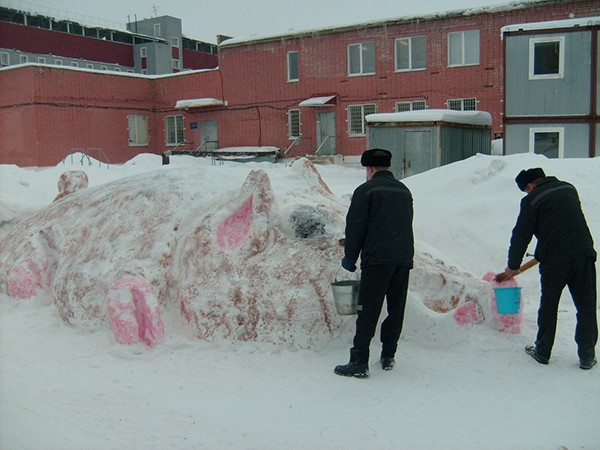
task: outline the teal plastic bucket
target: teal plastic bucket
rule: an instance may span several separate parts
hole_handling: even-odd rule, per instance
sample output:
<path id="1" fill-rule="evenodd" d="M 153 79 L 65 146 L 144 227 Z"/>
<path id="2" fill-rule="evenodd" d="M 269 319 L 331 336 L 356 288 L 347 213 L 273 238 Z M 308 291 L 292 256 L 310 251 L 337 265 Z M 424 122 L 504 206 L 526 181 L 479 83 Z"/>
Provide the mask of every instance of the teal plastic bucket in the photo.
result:
<path id="1" fill-rule="evenodd" d="M 498 314 L 516 314 L 519 312 L 521 303 L 521 287 L 503 287 L 501 288 L 494 288 L 496 300 L 497 310 Z"/>

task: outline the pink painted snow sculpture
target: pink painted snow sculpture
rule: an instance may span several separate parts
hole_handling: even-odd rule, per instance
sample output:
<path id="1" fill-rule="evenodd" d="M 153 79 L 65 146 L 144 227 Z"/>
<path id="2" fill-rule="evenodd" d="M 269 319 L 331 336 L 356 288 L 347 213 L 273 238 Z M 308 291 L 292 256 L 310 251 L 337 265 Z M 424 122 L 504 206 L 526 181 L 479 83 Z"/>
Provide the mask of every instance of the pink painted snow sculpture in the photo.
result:
<path id="1" fill-rule="evenodd" d="M 117 341 L 122 344 L 135 344 L 141 339 L 148 345 L 152 347 L 164 340 L 164 326 L 160 314 L 160 307 L 151 287 L 141 280 L 131 277 L 119 280 L 112 285 L 106 298 L 108 316 Z"/>
<path id="2" fill-rule="evenodd" d="M 65 172 L 59 177 L 58 186 L 59 194 L 55 197 L 54 202 L 78 190 L 83 188 L 87 188 L 89 183 L 88 177 L 86 173 L 82 171 L 75 170 Z"/>
<path id="3" fill-rule="evenodd" d="M 118 343 L 129 344 L 143 342 L 150 346 L 158 345 L 165 336 L 165 311 L 180 312 L 201 339 L 254 340 L 306 347 L 329 341 L 342 325 L 342 319 L 336 314 L 329 284 L 338 266 L 342 250 L 337 241 L 342 234 L 347 204 L 337 199 L 316 179 L 310 163 L 297 162 L 307 170 L 292 166 L 273 171 L 271 180 L 263 170 L 246 171 L 245 166 L 212 168 L 215 177 L 200 176 L 197 166 L 175 170 L 162 169 L 122 179 L 65 196 L 16 225 L 0 243 L 0 292 L 17 299 L 46 294 L 52 299 L 62 319 L 74 327 L 90 329 L 112 329 Z M 243 186 L 233 184 L 231 170 L 244 171 L 247 178 Z M 215 179 L 226 180 L 218 190 L 214 188 Z"/>
<path id="4" fill-rule="evenodd" d="M 496 298 L 493 289 L 492 289 L 491 296 L 492 305 L 491 310 L 493 319 L 497 327 L 500 331 L 512 334 L 516 334 L 520 333 L 520 326 L 522 322 L 522 307 L 518 314 L 497 314 Z M 492 272 L 489 272 L 484 275 L 483 279 L 490 282 L 492 288 L 507 287 L 517 287 L 518 284 L 515 278 L 510 278 L 502 282 L 498 282 L 494 280 L 496 274 Z"/>

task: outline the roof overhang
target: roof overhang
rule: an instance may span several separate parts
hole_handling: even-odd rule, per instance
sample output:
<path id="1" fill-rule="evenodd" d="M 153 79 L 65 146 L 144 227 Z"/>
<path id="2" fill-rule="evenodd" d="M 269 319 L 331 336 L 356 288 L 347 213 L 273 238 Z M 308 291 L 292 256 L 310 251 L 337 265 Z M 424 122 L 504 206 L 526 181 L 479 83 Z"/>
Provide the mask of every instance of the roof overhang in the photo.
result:
<path id="1" fill-rule="evenodd" d="M 177 109 L 185 109 L 206 107 L 215 106 L 225 106 L 227 102 L 213 98 L 199 98 L 195 99 L 177 100 L 175 107 Z"/>
<path id="2" fill-rule="evenodd" d="M 316 107 L 333 106 L 337 103 L 335 101 L 336 95 L 326 96 L 312 97 L 303 101 L 299 103 L 299 106 L 308 107 Z"/>

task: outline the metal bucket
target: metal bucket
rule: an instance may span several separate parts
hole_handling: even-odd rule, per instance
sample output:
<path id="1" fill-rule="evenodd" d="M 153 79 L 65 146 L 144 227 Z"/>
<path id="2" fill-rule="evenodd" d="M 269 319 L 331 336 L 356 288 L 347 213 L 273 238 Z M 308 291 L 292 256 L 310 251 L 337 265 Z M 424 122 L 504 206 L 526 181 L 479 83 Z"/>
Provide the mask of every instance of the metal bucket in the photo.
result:
<path id="1" fill-rule="evenodd" d="M 341 315 L 352 315 L 357 314 L 357 306 L 358 302 L 360 281 L 357 274 L 357 279 L 353 280 L 337 280 L 337 272 L 334 281 L 331 285 L 336 307 L 337 313 Z"/>

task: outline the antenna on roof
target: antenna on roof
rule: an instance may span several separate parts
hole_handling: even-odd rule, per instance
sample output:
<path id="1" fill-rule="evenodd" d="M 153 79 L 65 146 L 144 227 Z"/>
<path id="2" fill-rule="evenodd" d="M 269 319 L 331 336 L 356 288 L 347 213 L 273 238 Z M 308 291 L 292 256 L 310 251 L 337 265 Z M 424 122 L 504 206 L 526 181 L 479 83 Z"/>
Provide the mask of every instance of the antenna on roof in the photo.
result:
<path id="1" fill-rule="evenodd" d="M 154 14 L 155 17 L 157 17 L 157 9 L 156 5 L 153 5 L 152 7 Z"/>

